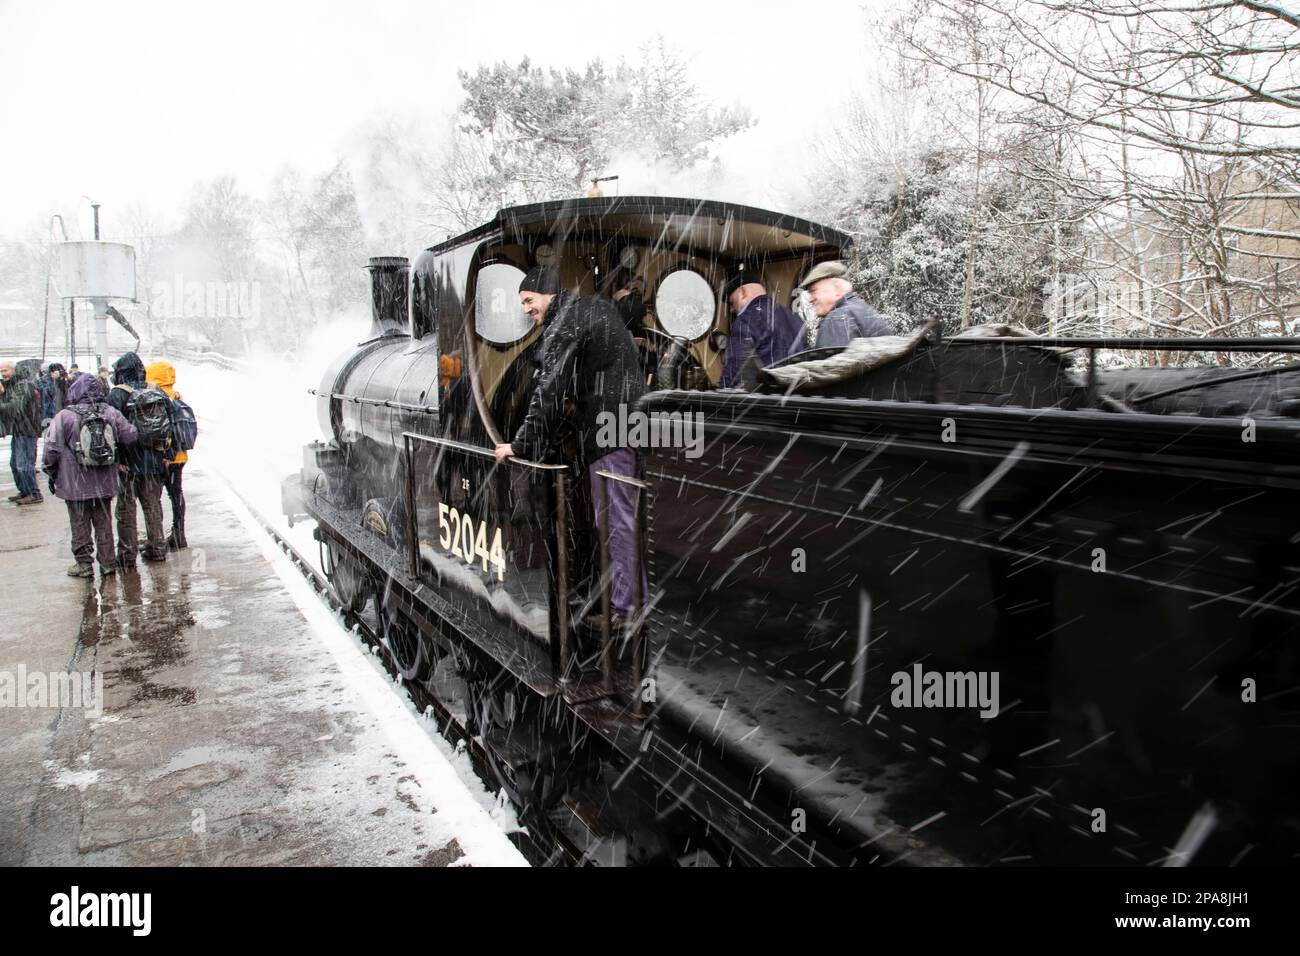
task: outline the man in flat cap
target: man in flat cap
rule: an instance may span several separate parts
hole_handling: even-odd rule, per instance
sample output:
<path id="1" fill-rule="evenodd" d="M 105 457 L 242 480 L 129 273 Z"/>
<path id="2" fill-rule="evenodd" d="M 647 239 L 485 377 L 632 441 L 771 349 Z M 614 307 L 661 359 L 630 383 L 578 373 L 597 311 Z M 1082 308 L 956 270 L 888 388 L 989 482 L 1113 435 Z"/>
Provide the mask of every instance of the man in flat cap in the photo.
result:
<path id="1" fill-rule="evenodd" d="M 792 311 L 778 303 L 767 291 L 756 270 L 742 270 L 733 275 L 724 285 L 723 293 L 733 313 L 721 382 L 723 388 L 741 387 L 743 366 L 752 354 L 762 366 L 770 365 L 792 353 L 803 332 L 803 323 Z"/>
<path id="2" fill-rule="evenodd" d="M 848 269 L 841 261 L 818 263 L 804 278 L 799 287 L 807 292 L 811 306 L 821 321 L 817 328 L 814 348 L 841 347 L 847 345 L 852 339 L 897 334 L 884 319 L 856 293 L 847 277 Z M 808 347 L 801 336 L 793 351 L 801 351 Z"/>
<path id="3" fill-rule="evenodd" d="M 614 627 L 620 627 L 635 615 L 635 517 L 633 488 L 624 483 L 603 478 L 599 471 L 640 478 L 640 463 L 635 449 L 618 444 L 617 434 L 612 448 L 601 444 L 613 429 L 599 429 L 597 419 L 604 411 L 619 419 L 619 405 L 625 406 L 623 420 L 645 391 L 636 349 L 624 322 L 613 302 L 604 296 L 578 297 L 561 285 L 559 273 L 550 266 L 539 266 L 526 274 L 518 292 L 524 309 L 537 325 L 545 326 L 540 353 L 540 367 L 525 419 L 509 443 L 496 445 L 495 454 L 498 463 L 514 456 L 541 458 L 557 434 L 564 415 L 565 399 L 571 399 L 576 409 L 573 419 L 589 478 L 599 531 L 608 538 Z M 603 512 L 603 489 L 608 482 L 609 515 Z"/>

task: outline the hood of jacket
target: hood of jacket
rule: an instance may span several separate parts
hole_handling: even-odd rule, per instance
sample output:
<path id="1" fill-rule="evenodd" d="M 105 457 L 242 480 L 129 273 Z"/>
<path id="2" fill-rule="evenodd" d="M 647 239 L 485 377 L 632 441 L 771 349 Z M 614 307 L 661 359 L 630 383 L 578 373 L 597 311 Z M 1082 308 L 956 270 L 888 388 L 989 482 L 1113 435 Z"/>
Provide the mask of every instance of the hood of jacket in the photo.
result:
<path id="1" fill-rule="evenodd" d="M 175 368 L 170 362 L 163 360 L 158 360 L 147 365 L 145 371 L 148 384 L 157 386 L 170 397 L 175 397 Z"/>
<path id="2" fill-rule="evenodd" d="M 91 404 L 104 401 L 107 393 L 103 384 L 97 376 L 83 374 L 75 379 L 68 388 L 68 404 Z"/>
<path id="3" fill-rule="evenodd" d="M 140 382 L 145 380 L 145 370 L 143 362 L 135 352 L 126 352 L 114 363 L 112 379 L 113 384 L 124 384 L 128 385 Z"/>

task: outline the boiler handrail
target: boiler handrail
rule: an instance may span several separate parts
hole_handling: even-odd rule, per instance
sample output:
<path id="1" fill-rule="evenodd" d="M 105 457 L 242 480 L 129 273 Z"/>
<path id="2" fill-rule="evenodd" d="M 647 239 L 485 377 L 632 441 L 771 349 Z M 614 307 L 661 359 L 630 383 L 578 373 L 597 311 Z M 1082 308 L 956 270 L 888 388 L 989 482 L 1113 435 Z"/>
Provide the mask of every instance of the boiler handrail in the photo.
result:
<path id="1" fill-rule="evenodd" d="M 455 451 L 495 460 L 495 455 L 493 450 L 448 439 L 438 438 L 417 433 L 404 432 L 403 437 L 449 449 Z M 507 462 L 521 465 L 528 468 L 545 471 L 568 471 L 567 466 L 538 463 L 517 457 L 511 457 Z"/>

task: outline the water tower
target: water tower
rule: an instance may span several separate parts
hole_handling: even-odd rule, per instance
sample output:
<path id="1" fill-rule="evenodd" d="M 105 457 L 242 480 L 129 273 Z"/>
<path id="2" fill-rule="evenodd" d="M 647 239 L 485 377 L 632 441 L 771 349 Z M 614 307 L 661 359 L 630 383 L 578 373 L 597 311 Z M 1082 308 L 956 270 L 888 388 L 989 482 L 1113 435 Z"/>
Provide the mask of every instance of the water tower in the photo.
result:
<path id="1" fill-rule="evenodd" d="M 95 210 L 95 240 L 67 241 L 55 244 L 53 251 L 55 286 L 61 299 L 72 300 L 72 318 L 69 330 L 69 353 L 71 361 L 76 362 L 75 299 L 89 299 L 93 306 L 93 334 L 97 365 L 108 364 L 107 321 L 110 316 L 136 339 L 136 349 L 140 338 L 126 319 L 109 301 L 115 299 L 136 302 L 136 277 L 134 248 L 127 244 L 98 240 L 98 206 Z"/>

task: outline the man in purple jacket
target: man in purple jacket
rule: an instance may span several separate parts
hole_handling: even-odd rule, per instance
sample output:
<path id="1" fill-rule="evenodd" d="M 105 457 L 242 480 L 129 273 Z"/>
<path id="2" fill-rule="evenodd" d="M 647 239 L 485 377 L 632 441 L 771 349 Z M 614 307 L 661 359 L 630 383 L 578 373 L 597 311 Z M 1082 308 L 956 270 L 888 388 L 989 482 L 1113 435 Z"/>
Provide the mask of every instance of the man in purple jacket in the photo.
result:
<path id="1" fill-rule="evenodd" d="M 801 320 L 789 309 L 779 304 L 767 292 L 757 272 L 742 271 L 728 280 L 722 291 L 734 314 L 731 324 L 721 383 L 722 388 L 736 388 L 742 385 L 742 369 L 752 354 L 761 366 L 767 366 L 786 357 L 804 328 Z"/>
<path id="2" fill-rule="evenodd" d="M 112 518 L 112 501 L 118 490 L 118 465 L 115 457 L 105 466 L 82 465 L 76 450 L 80 442 L 83 422 L 88 414 L 95 411 L 112 428 L 117 444 L 133 444 L 137 438 L 137 431 L 121 413 L 105 402 L 106 390 L 97 376 L 82 375 L 72 382 L 68 391 L 68 405 L 54 417 L 44 449 L 43 468 L 50 480 L 51 491 L 66 502 L 72 533 L 72 549 L 76 562 L 67 572 L 74 577 L 93 577 L 93 553 L 96 545 L 102 576 L 115 574 L 115 557 Z"/>

